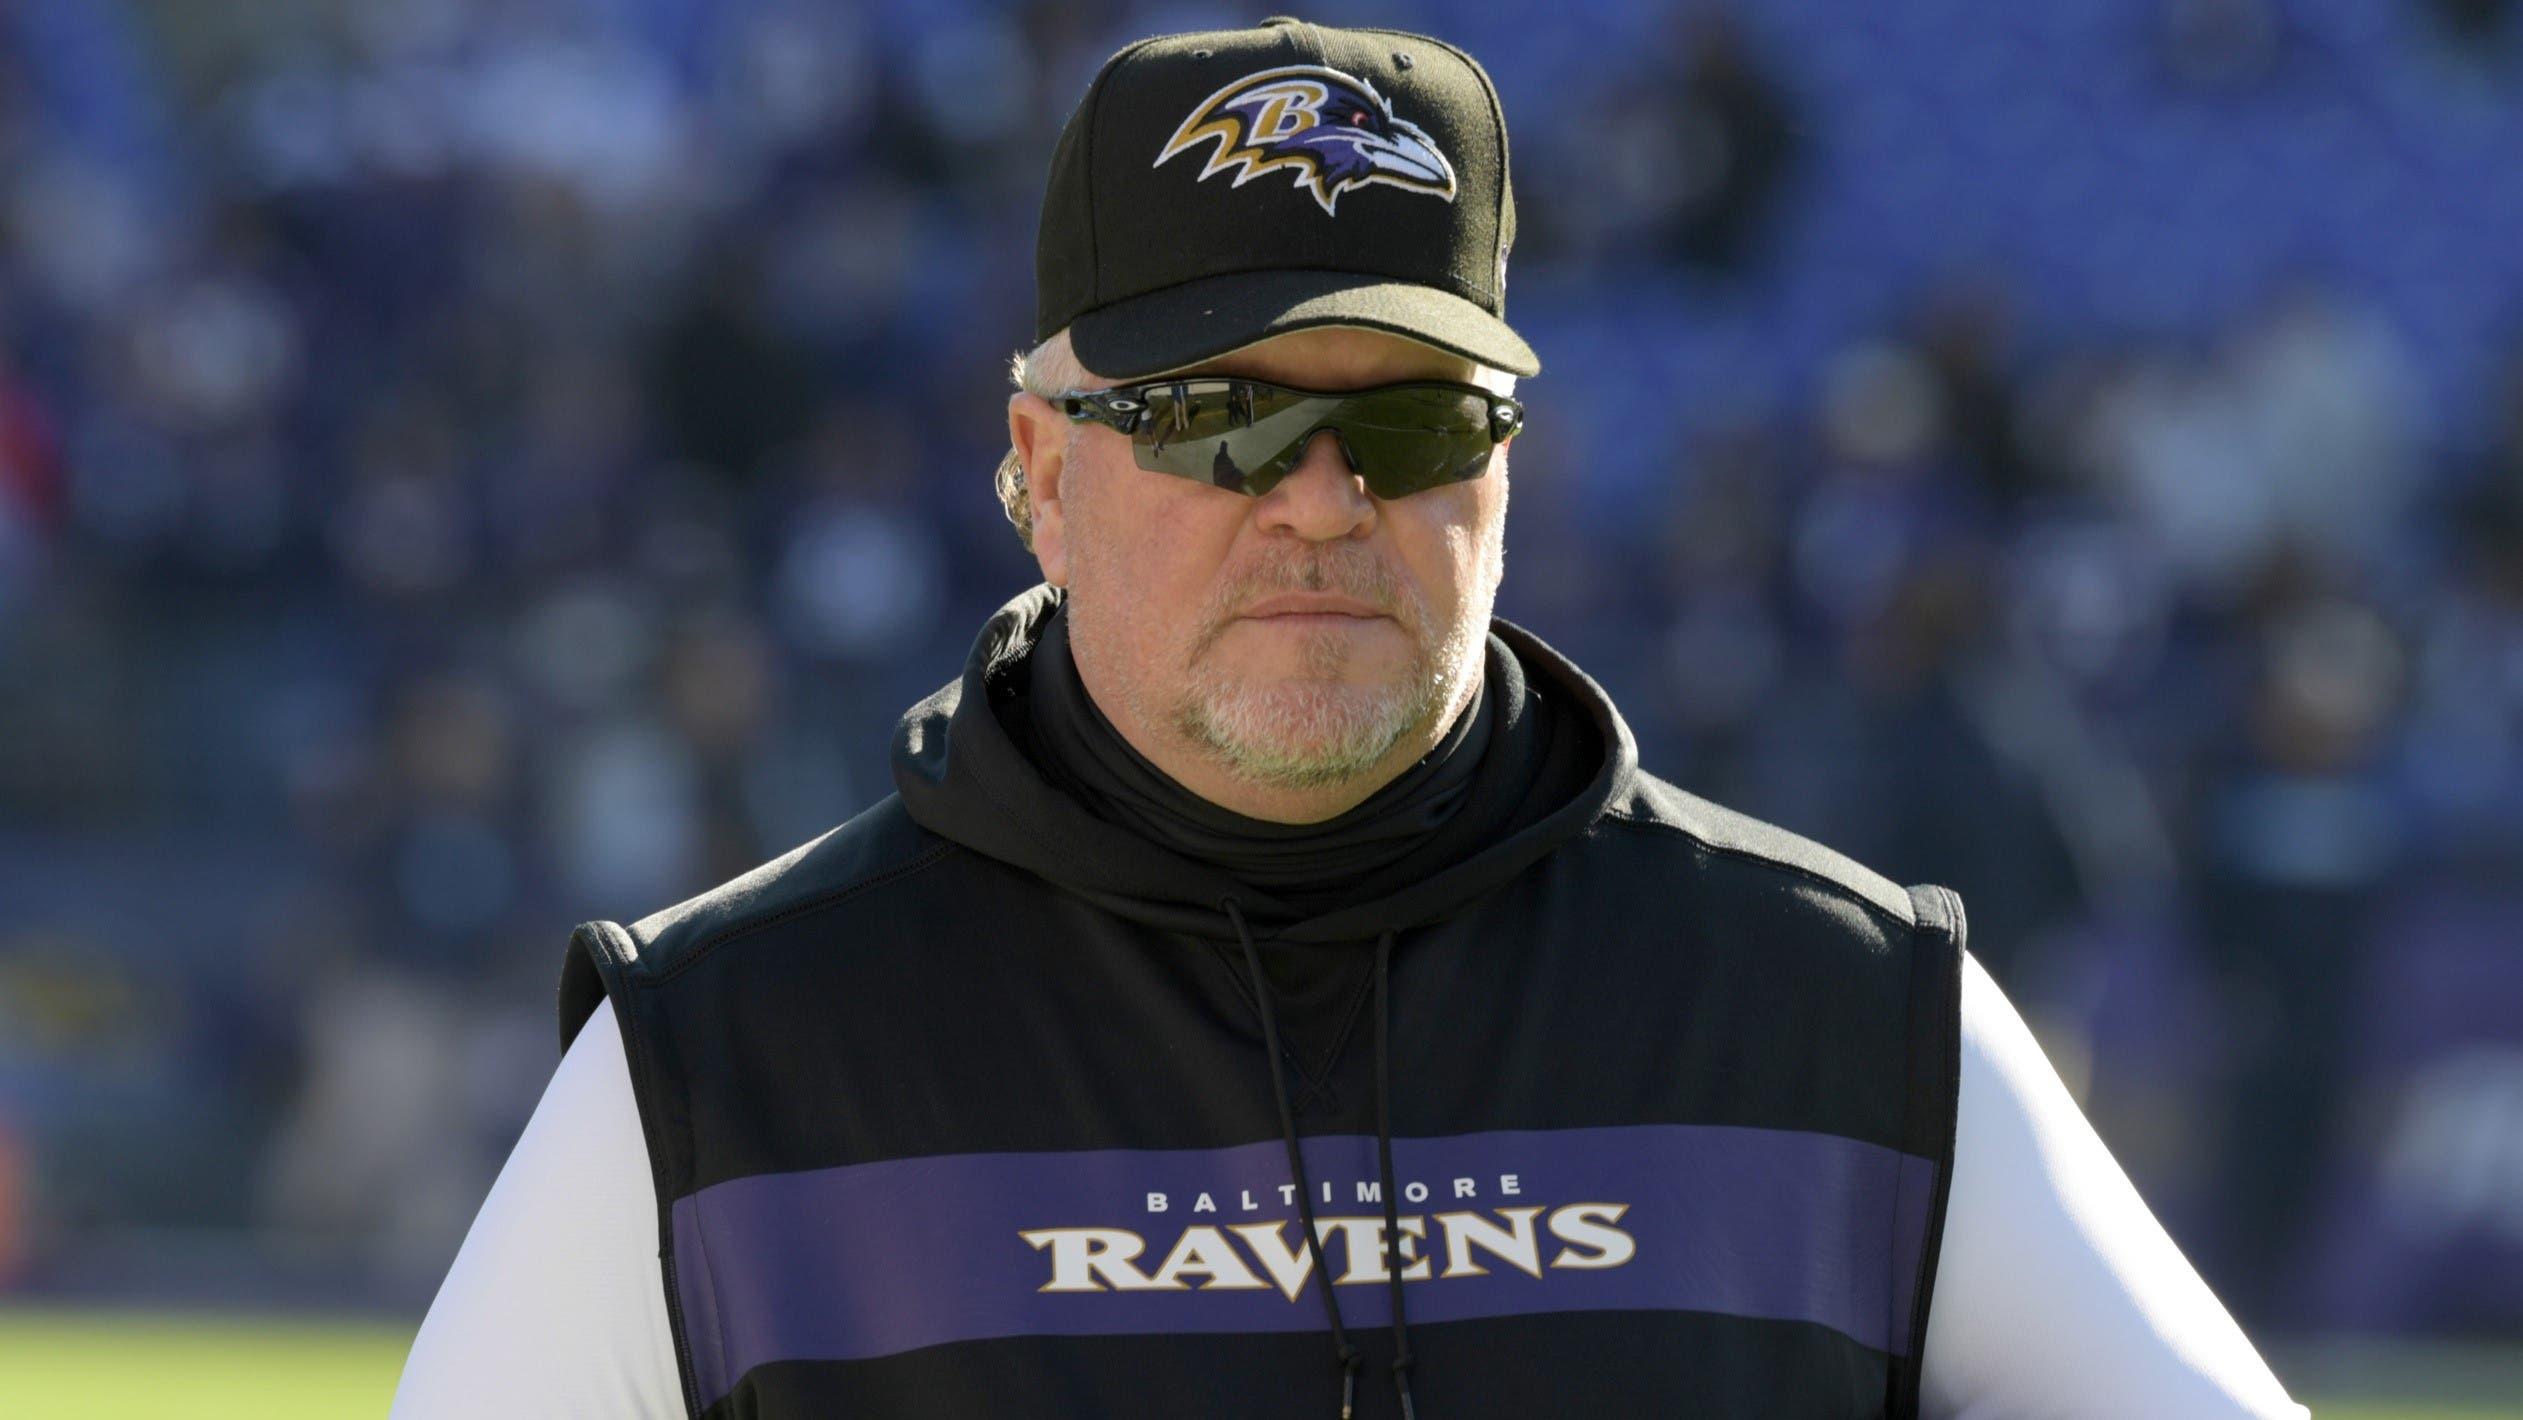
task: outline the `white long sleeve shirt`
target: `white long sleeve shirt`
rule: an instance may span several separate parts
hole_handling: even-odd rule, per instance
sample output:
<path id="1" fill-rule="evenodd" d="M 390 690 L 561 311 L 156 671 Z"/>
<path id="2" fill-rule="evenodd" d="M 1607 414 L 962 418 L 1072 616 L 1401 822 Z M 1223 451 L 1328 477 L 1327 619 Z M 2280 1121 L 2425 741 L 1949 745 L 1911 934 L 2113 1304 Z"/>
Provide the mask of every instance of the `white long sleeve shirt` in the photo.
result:
<path id="1" fill-rule="evenodd" d="M 1976 960 L 1965 954 L 1956 1157 L 1923 1358 L 1922 1415 L 1934 1420 L 2309 1420 L 2162 1228 L 2078 1108 L 2012 1004 Z M 607 1003 L 575 1039 L 478 1215 L 415 1341 L 392 1409 L 394 1420 L 608 1417 L 669 1420 L 685 1415 L 660 1270 L 657 1202 L 622 1045 Z"/>

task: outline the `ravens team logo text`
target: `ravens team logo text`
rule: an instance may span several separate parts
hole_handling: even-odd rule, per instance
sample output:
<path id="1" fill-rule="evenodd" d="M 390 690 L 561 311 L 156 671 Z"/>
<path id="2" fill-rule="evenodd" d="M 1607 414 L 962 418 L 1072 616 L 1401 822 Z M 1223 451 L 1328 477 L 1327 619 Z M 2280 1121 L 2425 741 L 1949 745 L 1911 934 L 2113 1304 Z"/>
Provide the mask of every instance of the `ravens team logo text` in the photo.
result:
<path id="1" fill-rule="evenodd" d="M 1425 129 L 1394 116 L 1389 102 L 1367 81 L 1324 66 L 1303 65 L 1274 68 L 1245 76 L 1211 94 L 1186 118 L 1157 156 L 1154 167 L 1211 139 L 1216 143 L 1196 181 L 1234 170 L 1233 188 L 1273 170 L 1292 169 L 1297 187 L 1308 190 L 1326 213 L 1335 215 L 1338 196 L 1353 189 L 1378 183 L 1453 201 L 1457 183 L 1452 167 Z"/>

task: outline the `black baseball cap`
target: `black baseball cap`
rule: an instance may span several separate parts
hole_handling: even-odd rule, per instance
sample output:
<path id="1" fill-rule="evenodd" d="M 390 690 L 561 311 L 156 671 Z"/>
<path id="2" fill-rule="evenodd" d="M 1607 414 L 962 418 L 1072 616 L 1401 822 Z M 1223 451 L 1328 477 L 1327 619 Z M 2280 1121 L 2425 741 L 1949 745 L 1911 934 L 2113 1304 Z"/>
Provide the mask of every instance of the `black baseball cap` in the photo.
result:
<path id="1" fill-rule="evenodd" d="M 1433 38 L 1394 30 L 1326 28 L 1279 16 L 1254 28 L 1162 36 L 1127 46 L 1103 65 L 1065 125 L 1052 160 L 1038 240 L 1036 342 L 1067 326 L 1080 363 L 1100 376 L 1124 381 L 1179 369 L 1286 331 L 1339 324 L 1389 331 L 1522 376 L 1539 372 L 1539 357 L 1503 320 L 1505 272 L 1515 226 L 1504 121 L 1491 78 L 1466 53 Z"/>

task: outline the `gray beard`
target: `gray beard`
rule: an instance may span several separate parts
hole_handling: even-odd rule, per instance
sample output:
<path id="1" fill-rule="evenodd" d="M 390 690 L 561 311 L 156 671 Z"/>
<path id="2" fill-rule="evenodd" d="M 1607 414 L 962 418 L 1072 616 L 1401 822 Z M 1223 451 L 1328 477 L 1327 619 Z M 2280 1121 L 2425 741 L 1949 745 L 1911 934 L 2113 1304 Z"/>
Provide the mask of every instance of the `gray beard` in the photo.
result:
<path id="1" fill-rule="evenodd" d="M 1172 723 L 1186 741 L 1210 751 L 1231 773 L 1250 782 L 1283 789 L 1314 789 L 1349 783 L 1373 770 L 1398 742 L 1432 722 L 1452 699 L 1459 675 L 1437 673 L 1425 654 L 1414 656 L 1409 677 L 1397 685 L 1365 686 L 1337 683 L 1336 676 L 1347 659 L 1348 642 L 1340 632 L 1309 634 L 1303 651 L 1309 679 L 1261 687 L 1205 676 L 1198 678 L 1173 708 Z"/>

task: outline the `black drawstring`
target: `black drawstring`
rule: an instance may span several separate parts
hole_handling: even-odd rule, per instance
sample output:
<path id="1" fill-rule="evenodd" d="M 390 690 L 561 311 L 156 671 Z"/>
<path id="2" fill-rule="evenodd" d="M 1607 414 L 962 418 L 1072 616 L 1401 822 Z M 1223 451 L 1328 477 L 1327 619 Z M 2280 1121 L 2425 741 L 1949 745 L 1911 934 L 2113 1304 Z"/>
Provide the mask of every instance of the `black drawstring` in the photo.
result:
<path id="1" fill-rule="evenodd" d="M 1270 989 L 1260 967 L 1257 950 L 1237 899 L 1230 894 L 1219 902 L 1235 929 L 1251 976 L 1262 1025 L 1274 1095 L 1299 1204 L 1301 1225 L 1320 1287 L 1342 1377 L 1341 1420 L 1352 1420 L 1355 1377 L 1363 1362 L 1360 1352 L 1347 1338 L 1333 1290 L 1334 1281 L 1325 1265 L 1311 1202 L 1311 1191 L 1280 1065 L 1281 1054 Z M 1393 1370 L 1403 1420 L 1415 1420 L 1416 1413 L 1407 1373 L 1414 1360 L 1409 1348 L 1401 1275 L 1396 1181 L 1392 1163 L 1389 1100 L 1389 961 L 1395 935 L 1389 928 L 1378 941 L 1375 970 L 1376 1103 L 1380 1191 L 1385 1215 L 1385 1256 L 1396 1348 Z"/>
<path id="2" fill-rule="evenodd" d="M 1333 1281 L 1324 1262 L 1311 1203 L 1311 1191 L 1280 1065 L 1280 1051 L 1270 991 L 1260 968 L 1257 952 L 1237 899 L 1230 895 L 1219 904 L 1236 929 L 1253 982 L 1260 1013 L 1272 1085 L 1299 1205 L 1302 1229 L 1322 1296 L 1342 1377 L 1341 1420 L 1353 1420 L 1355 1375 L 1363 1361 L 1358 1351 L 1347 1339 L 1333 1291 Z"/>
<path id="3" fill-rule="evenodd" d="M 1389 1112 L 1389 964 L 1395 933 L 1389 928 L 1378 941 L 1375 969 L 1376 1101 L 1380 1187 L 1385 1217 L 1385 1264 L 1388 1278 L 1396 1353 L 1392 1366 L 1403 1420 L 1416 1420 L 1408 1373 L 1413 1361 L 1406 1324 L 1399 1242 L 1397 1184 L 1392 1158 Z"/>

